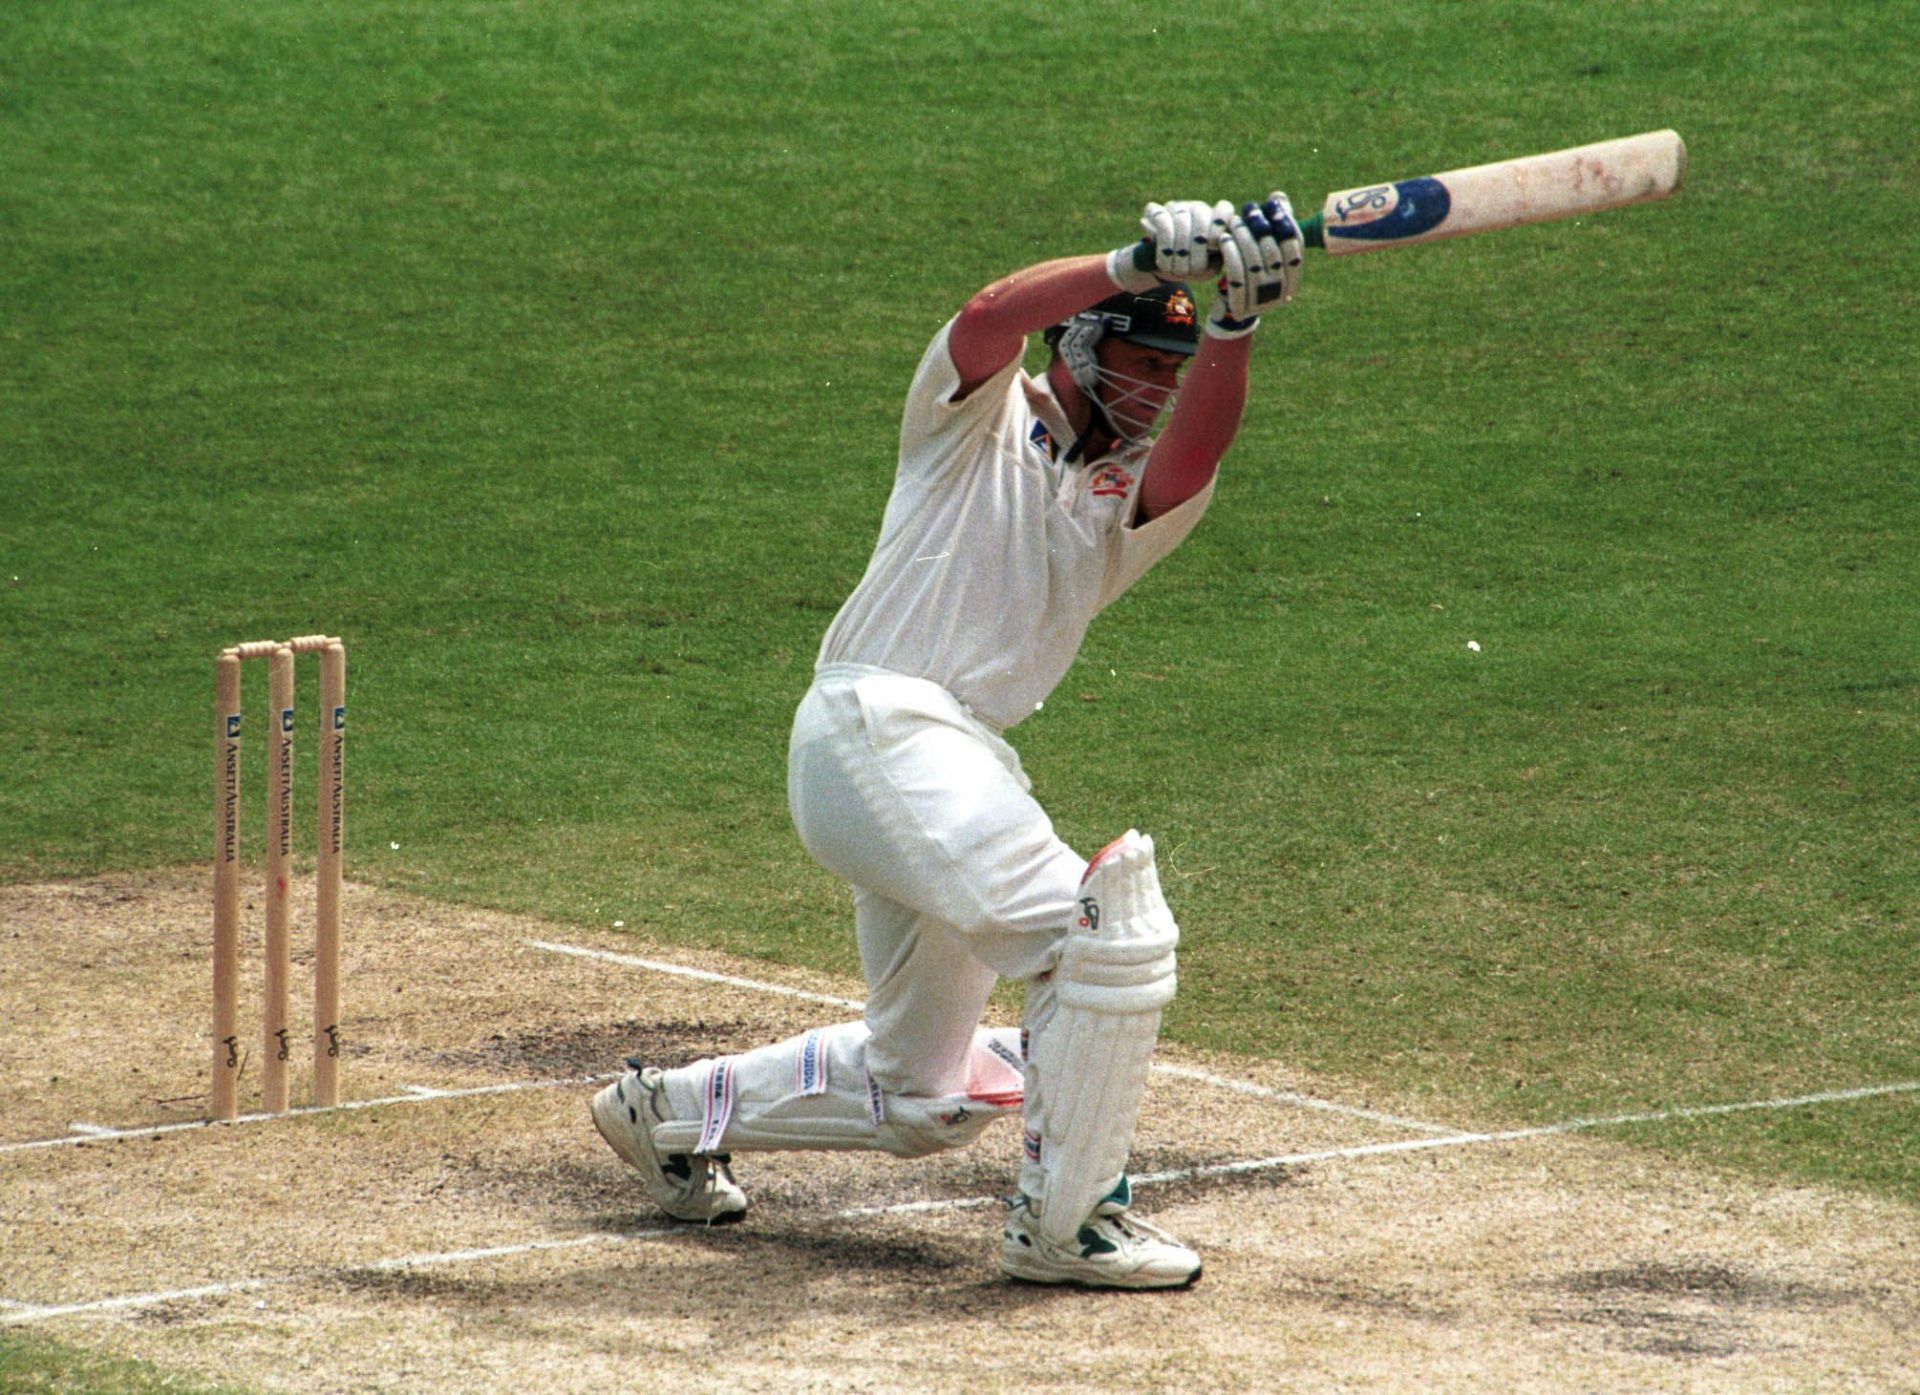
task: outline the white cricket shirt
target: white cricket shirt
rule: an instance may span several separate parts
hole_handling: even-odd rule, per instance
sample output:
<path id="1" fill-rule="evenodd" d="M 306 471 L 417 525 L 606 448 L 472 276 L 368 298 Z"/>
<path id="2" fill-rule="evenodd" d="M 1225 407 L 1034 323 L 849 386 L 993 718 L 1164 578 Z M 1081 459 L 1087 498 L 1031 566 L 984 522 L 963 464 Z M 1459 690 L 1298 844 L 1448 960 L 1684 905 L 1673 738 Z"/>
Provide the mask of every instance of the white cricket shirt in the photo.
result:
<path id="1" fill-rule="evenodd" d="M 1186 537 L 1211 501 L 1212 485 L 1170 512 L 1132 528 L 1147 450 L 1144 444 L 1077 469 L 1055 462 L 1047 442 L 1072 440 L 1065 414 L 1044 383 L 1023 372 L 1019 358 L 956 404 L 959 376 L 947 352 L 951 320 L 933 339 L 917 370 L 904 409 L 898 470 L 876 548 L 863 578 L 827 630 L 817 664 L 859 663 L 932 680 L 997 729 L 1010 727 L 1035 710 L 1069 669 L 1092 619 Z"/>

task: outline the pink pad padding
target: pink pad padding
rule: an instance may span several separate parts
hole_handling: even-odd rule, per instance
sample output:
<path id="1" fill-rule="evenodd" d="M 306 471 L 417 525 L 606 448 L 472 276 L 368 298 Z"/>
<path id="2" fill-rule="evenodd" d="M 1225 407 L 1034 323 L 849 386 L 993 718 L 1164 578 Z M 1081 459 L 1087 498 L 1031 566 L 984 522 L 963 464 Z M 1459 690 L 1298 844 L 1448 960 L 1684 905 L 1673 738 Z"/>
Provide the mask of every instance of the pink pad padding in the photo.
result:
<path id="1" fill-rule="evenodd" d="M 977 1029 L 969 1054 L 965 1093 L 969 1098 L 997 1108 L 1012 1109 L 1024 1103 L 1024 1070 L 1020 1063 L 1019 1034 L 1017 1028 Z"/>

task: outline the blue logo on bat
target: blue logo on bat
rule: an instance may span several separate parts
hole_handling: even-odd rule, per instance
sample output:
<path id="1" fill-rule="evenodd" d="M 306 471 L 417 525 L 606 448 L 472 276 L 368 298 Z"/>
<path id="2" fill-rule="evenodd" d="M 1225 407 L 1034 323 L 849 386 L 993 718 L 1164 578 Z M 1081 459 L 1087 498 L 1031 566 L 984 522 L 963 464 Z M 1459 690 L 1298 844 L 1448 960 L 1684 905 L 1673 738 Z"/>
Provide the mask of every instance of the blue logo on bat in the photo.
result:
<path id="1" fill-rule="evenodd" d="M 1339 238 L 1383 242 L 1420 236 L 1439 226 L 1450 212 L 1450 196 L 1444 184 L 1432 178 L 1421 177 L 1353 192 L 1338 204 L 1327 232 Z"/>

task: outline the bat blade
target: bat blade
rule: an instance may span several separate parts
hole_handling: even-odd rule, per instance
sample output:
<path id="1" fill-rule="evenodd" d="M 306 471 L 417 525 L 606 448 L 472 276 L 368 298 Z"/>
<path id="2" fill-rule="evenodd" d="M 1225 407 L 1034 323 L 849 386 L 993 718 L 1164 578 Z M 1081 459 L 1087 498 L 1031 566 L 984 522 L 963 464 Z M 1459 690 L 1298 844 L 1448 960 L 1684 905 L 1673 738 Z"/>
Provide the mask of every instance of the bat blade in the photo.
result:
<path id="1" fill-rule="evenodd" d="M 1606 210 L 1666 198 L 1681 187 L 1687 163 L 1686 145 L 1676 131 L 1661 130 L 1553 152 L 1481 165 L 1434 175 L 1337 191 L 1327 197 L 1319 217 L 1305 220 L 1307 242 L 1337 256 L 1400 247 Z"/>

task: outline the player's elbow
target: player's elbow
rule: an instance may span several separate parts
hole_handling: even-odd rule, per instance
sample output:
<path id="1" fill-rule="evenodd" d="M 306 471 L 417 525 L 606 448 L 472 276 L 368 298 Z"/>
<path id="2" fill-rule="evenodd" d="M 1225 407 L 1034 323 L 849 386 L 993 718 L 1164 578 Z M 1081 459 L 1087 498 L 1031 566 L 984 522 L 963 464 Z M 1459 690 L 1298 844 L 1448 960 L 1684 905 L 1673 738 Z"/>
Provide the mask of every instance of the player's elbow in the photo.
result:
<path id="1" fill-rule="evenodd" d="M 957 315 L 948 335 L 949 353 L 963 383 L 973 384 L 991 377 L 1018 356 L 1024 343 L 1025 335 L 1012 324 L 1006 308 L 996 297 L 996 287 L 988 287 L 970 298 Z"/>
<path id="2" fill-rule="evenodd" d="M 1001 289 L 997 284 L 978 291 L 963 306 L 955 320 L 955 334 L 979 341 L 1007 338 L 1018 333 L 1011 326 Z"/>

